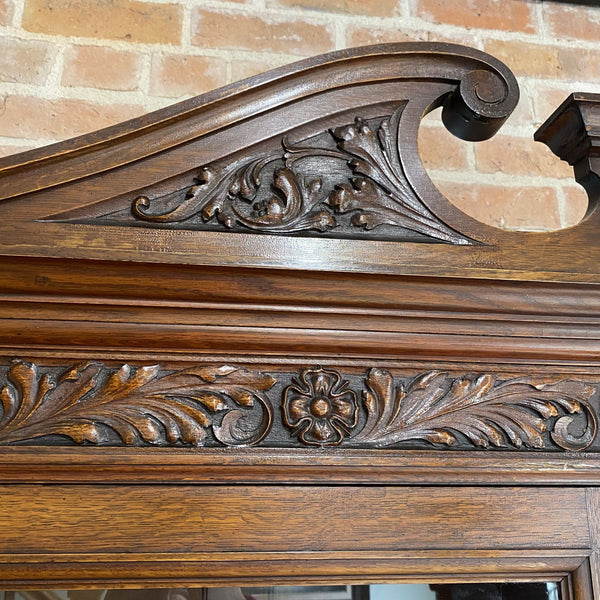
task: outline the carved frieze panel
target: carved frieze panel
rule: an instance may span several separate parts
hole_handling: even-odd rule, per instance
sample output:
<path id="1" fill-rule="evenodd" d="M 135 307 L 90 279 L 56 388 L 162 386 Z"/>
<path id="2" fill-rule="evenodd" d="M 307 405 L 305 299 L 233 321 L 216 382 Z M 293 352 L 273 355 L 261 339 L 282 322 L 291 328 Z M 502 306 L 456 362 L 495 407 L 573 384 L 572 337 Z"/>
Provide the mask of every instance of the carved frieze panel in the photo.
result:
<path id="1" fill-rule="evenodd" d="M 121 208 L 100 214 L 92 219 L 77 216 L 66 220 L 93 224 L 155 226 L 162 228 L 291 234 L 348 238 L 352 237 L 433 242 L 466 245 L 476 242 L 445 224 L 424 202 L 406 174 L 410 166 L 403 163 L 398 147 L 408 141 L 400 139 L 401 121 L 407 101 L 402 101 L 391 115 L 369 119 L 357 116 L 348 124 L 323 131 L 299 142 L 291 143 L 289 135 L 282 136 L 270 150 L 258 152 L 247 151 L 244 157 L 201 166 L 193 173 L 169 184 L 163 183 L 140 191 L 120 200 Z"/>
<path id="2" fill-rule="evenodd" d="M 275 384 L 275 379 L 268 375 L 227 365 L 203 366 L 165 373 L 156 365 L 131 368 L 127 364 L 115 370 L 96 362 L 82 363 L 57 372 L 43 372 L 34 364 L 20 361 L 14 363 L 3 376 L 0 398 L 3 413 L 0 422 L 0 445 L 51 437 L 54 444 L 65 438 L 79 444 L 138 445 L 148 444 L 165 445 L 184 444 L 198 446 L 205 444 L 208 429 L 214 441 L 228 446 L 258 443 L 270 430 L 273 416 L 270 402 L 264 393 Z M 256 422 L 241 428 L 239 423 L 246 413 L 253 412 L 258 405 L 261 414 Z"/>
<path id="3" fill-rule="evenodd" d="M 119 446 L 228 446 L 261 444 L 268 447 L 333 446 L 360 448 L 415 448 L 571 450 L 596 449 L 599 385 L 565 378 L 531 376 L 504 380 L 490 373 L 456 375 L 430 370 L 413 377 L 402 377 L 378 368 L 368 369 L 363 375 L 345 374 L 333 368 L 311 367 L 295 372 L 268 373 L 225 364 L 205 365 L 170 371 L 155 365 L 110 367 L 97 361 L 60 368 L 42 367 L 29 362 L 17 361 L 0 369 L 0 444 L 93 444 Z"/>

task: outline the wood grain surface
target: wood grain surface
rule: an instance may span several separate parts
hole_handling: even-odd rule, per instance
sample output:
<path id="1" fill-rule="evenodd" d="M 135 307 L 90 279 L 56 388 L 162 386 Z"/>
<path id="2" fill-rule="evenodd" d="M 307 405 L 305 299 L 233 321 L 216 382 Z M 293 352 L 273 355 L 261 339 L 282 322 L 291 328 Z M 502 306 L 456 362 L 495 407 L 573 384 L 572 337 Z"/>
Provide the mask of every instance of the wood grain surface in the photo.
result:
<path id="1" fill-rule="evenodd" d="M 196 487 L 142 486 L 113 487 L 109 486 L 19 486 L 0 488 L 2 531 L 0 553 L 9 553 L 17 547 L 24 553 L 75 553 L 83 547 L 88 552 L 215 552 L 342 551 L 354 549 L 385 551 L 404 549 L 551 548 L 587 548 L 590 544 L 587 520 L 572 516 L 586 514 L 585 493 L 575 488 L 455 488 L 447 491 L 442 488 L 329 487 L 209 486 Z M 543 515 L 535 515 L 538 506 L 544 506 Z"/>
<path id="2" fill-rule="evenodd" d="M 338 52 L 268 73 L 115 127 L 0 162 L 0 366 L 5 380 L 0 391 L 0 421 L 6 444 L 0 450 L 0 584 L 6 589 L 211 586 L 242 584 L 498 581 L 558 581 L 563 600 L 600 600 L 598 494 L 600 468 L 595 435 L 600 375 L 600 270 L 597 138 L 598 96 L 575 94 L 545 125 L 538 136 L 573 167 L 591 197 L 588 215 L 577 227 L 555 232 L 506 232 L 478 223 L 453 206 L 432 184 L 418 156 L 417 137 L 422 116 L 440 105 L 447 128 L 466 140 L 490 137 L 509 115 L 519 97 L 516 82 L 507 67 L 479 51 L 446 44 L 393 44 Z M 268 418 L 256 437 L 243 438 L 202 410 L 189 419 L 194 401 L 214 411 L 262 404 Z M 180 443 L 201 443 L 209 428 L 227 442 L 260 442 L 272 419 L 284 420 L 274 445 L 291 436 L 298 447 L 183 448 Z M 435 444 L 467 436 L 500 450 L 441 451 Z M 378 448 L 410 434 L 420 436 L 418 450 Z M 371 450 L 344 445 L 363 426 Z M 485 405 L 485 411 L 452 422 L 452 411 Z M 82 445 L 66 447 L 35 445 L 41 440 Z M 189 387 L 190 368 L 203 380 Z M 133 447 L 88 446 L 121 441 Z M 515 402 L 495 402 L 507 390 Z M 221 383 L 224 367 L 236 381 Z M 254 385 L 240 391 L 238 376 Z M 173 448 L 150 448 L 153 442 L 170 443 Z"/>

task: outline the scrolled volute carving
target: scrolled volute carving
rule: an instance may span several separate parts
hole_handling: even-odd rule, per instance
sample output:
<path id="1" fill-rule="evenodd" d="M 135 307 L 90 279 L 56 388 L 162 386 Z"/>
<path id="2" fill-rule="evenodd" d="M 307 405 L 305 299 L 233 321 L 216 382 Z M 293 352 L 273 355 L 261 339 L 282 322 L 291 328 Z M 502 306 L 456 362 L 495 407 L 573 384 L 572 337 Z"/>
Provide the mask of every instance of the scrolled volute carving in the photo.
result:
<path id="1" fill-rule="evenodd" d="M 113 368 L 98 362 L 88 362 L 61 369 L 41 368 L 30 362 L 16 361 L 2 371 L 0 386 L 0 445 L 44 442 L 55 446 L 67 443 L 138 446 L 147 445 L 236 446 L 263 443 L 269 446 L 336 446 L 362 448 L 431 446 L 435 448 L 506 448 L 580 451 L 591 446 L 597 437 L 596 385 L 555 377 L 532 376 L 502 380 L 490 373 L 455 376 L 439 371 L 428 371 L 411 378 L 394 377 L 387 371 L 373 367 L 364 375 L 344 375 L 334 368 L 312 367 L 295 374 L 281 372 L 276 376 L 231 365 L 202 365 L 167 372 L 156 365 Z M 281 420 L 274 420 L 273 406 L 280 406 Z"/>
<path id="2" fill-rule="evenodd" d="M 489 62 L 493 69 L 473 69 L 464 76 L 455 92 L 449 95 L 444 104 L 442 115 L 443 121 L 447 128 L 458 137 L 470 141 L 481 141 L 490 138 L 500 127 L 512 112 L 518 103 L 519 95 L 518 85 L 512 73 L 492 57 L 488 57 Z"/>
<path id="3" fill-rule="evenodd" d="M 429 371 L 414 378 L 407 383 L 396 383 L 389 372 L 372 368 L 367 377 L 363 399 L 368 418 L 364 427 L 351 441 L 352 444 L 387 446 L 409 440 L 421 440 L 436 444 L 453 445 L 457 442 L 456 434 L 460 433 L 474 445 L 480 447 L 512 445 L 517 448 L 525 447 L 541 449 L 546 447 L 545 433 L 552 422 L 550 437 L 559 447 L 573 451 L 585 449 L 594 441 L 597 433 L 597 421 L 595 413 L 588 401 L 595 392 L 595 388 L 585 383 L 554 378 L 538 378 L 530 377 L 500 381 L 490 374 L 453 378 L 439 371 Z M 581 415 L 585 423 L 578 434 L 571 433 L 570 426 L 574 419 L 573 415 Z"/>
<path id="4" fill-rule="evenodd" d="M 217 123 L 202 123 L 202 98 L 198 99 L 186 138 L 204 145 L 205 162 L 193 167 L 191 154 L 180 163 L 170 160 L 168 170 L 157 174 L 136 191 L 129 190 L 99 203 L 45 218 L 98 225 L 133 225 L 173 230 L 254 232 L 264 234 L 458 244 L 465 245 L 490 243 L 490 232 L 481 232 L 440 194 L 419 162 L 418 128 L 424 114 L 443 105 L 442 118 L 447 128 L 462 139 L 483 140 L 492 137 L 517 104 L 519 93 L 515 78 L 504 64 L 483 52 L 457 45 L 432 43 L 408 43 L 350 49 L 314 58 L 245 83 L 237 92 L 223 89 L 222 102 L 246 105 L 250 111 L 242 118 L 236 109 Z M 272 109 L 278 113 L 275 129 L 262 119 Z M 223 143 L 215 142 L 222 127 L 229 131 Z M 218 93 L 207 99 L 213 112 Z M 168 150 L 171 136 L 163 136 Z"/>
<path id="5" fill-rule="evenodd" d="M 179 223 L 200 215 L 203 222 L 216 220 L 228 229 L 241 228 L 269 233 L 292 233 L 306 231 L 326 232 L 333 229 L 370 231 L 384 225 L 411 231 L 428 239 L 454 244 L 470 244 L 471 240 L 449 227 L 430 210 L 414 191 L 407 178 L 398 152 L 400 120 L 406 103 L 402 103 L 390 117 L 372 124 L 358 116 L 353 124 L 336 128 L 326 134 L 330 139 L 321 140 L 321 145 L 306 146 L 282 140 L 282 151 L 247 160 L 240 166 L 236 163 L 219 168 L 211 165 L 202 168 L 195 185 L 190 188 L 181 202 L 163 212 L 153 208 L 153 202 L 146 196 L 137 197 L 132 204 L 132 216 L 143 221 L 161 223 Z M 315 161 L 325 164 L 329 161 L 340 163 L 335 171 L 345 173 L 325 186 L 322 179 L 309 175 L 315 168 Z M 269 165 L 272 169 L 269 175 L 263 172 Z M 348 221 L 341 219 L 341 215 L 349 215 Z M 272 167 L 275 162 L 283 166 Z"/>
<path id="6" fill-rule="evenodd" d="M 51 435 L 66 436 L 76 443 L 127 445 L 151 444 L 162 445 L 184 444 L 197 446 L 204 445 L 208 429 L 212 429 L 215 439 L 226 445 L 245 445 L 257 443 L 268 433 L 272 423 L 272 408 L 264 393 L 275 384 L 275 379 L 268 375 L 227 365 L 194 367 L 164 374 L 157 365 L 132 368 L 126 364 L 117 370 L 108 369 L 104 364 L 91 362 L 79 364 L 57 375 L 40 373 L 35 364 L 17 361 L 10 368 L 0 394 L 2 413 L 0 420 L 0 444 L 9 444 Z M 257 426 L 244 427 L 244 416 L 256 403 L 262 407 L 262 418 Z M 219 424 L 215 417 L 220 413 L 224 415 Z"/>

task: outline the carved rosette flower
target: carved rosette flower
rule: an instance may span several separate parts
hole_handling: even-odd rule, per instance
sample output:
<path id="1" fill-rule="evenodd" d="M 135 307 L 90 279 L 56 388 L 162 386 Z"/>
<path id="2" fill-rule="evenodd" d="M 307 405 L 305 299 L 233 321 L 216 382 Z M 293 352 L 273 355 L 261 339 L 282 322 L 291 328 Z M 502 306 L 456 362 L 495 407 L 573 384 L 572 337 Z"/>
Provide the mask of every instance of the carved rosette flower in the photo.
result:
<path id="1" fill-rule="evenodd" d="M 336 371 L 318 367 L 313 369 L 306 369 L 301 372 L 298 379 L 294 378 L 291 385 L 284 389 L 282 409 L 284 425 L 292 429 L 292 435 L 297 436 L 305 445 L 339 445 L 357 424 L 359 410 L 355 392 L 348 389 L 349 381 L 342 381 L 340 374 Z"/>

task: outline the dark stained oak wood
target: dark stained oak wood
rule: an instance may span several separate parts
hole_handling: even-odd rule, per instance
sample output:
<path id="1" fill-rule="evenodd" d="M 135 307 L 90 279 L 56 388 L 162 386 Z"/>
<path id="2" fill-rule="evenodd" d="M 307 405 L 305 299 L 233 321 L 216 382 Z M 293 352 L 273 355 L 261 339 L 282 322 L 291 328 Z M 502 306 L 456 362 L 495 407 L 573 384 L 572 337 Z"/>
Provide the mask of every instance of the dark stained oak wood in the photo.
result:
<path id="1" fill-rule="evenodd" d="M 0 581 L 22 580 L 17 586 L 37 587 L 45 580 L 57 585 L 67 577 L 70 585 L 100 582 L 107 585 L 142 577 L 146 585 L 178 581 L 211 584 L 229 583 L 317 581 L 429 581 L 441 578 L 446 581 L 559 579 L 575 569 L 585 560 L 589 543 L 586 521 L 571 521 L 570 515 L 580 512 L 585 503 L 585 491 L 580 488 L 555 489 L 513 488 L 475 488 L 293 487 L 160 487 L 20 486 L 16 488 L 0 488 L 2 515 L 13 514 L 5 526 L 0 555 Z M 541 518 L 535 518 L 539 506 L 554 506 Z M 346 527 L 341 527 L 340 514 L 350 517 Z M 70 565 L 77 565 L 77 576 L 73 576 Z M 14 554 L 15 542 L 21 551 Z M 22 544 L 25 533 L 29 545 Z M 144 514 L 138 508 L 143 502 Z"/>
<path id="2" fill-rule="evenodd" d="M 557 581 L 564 600 L 600 600 L 598 493 L 600 482 L 600 254 L 598 210 L 598 95 L 573 94 L 536 135 L 573 166 L 575 177 L 589 191 L 590 207 L 584 222 L 567 230 L 539 233 L 508 232 L 485 226 L 459 211 L 433 186 L 418 156 L 417 138 L 421 117 L 440 105 L 445 125 L 462 139 L 483 140 L 495 133 L 517 104 L 519 87 L 507 67 L 479 51 L 449 44 L 393 44 L 341 51 L 288 66 L 108 129 L 0 161 L 0 586 L 6 589 L 215 586 L 316 583 Z"/>
<path id="3" fill-rule="evenodd" d="M 576 179 L 586 190 L 592 200 L 588 214 L 595 210 L 600 192 L 600 158 L 598 150 L 598 143 L 600 132 L 600 111 L 599 107 L 600 95 L 576 93 L 570 95 L 535 134 L 535 139 L 548 145 L 556 155 L 573 166 Z"/>

